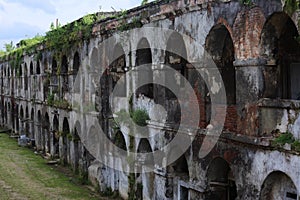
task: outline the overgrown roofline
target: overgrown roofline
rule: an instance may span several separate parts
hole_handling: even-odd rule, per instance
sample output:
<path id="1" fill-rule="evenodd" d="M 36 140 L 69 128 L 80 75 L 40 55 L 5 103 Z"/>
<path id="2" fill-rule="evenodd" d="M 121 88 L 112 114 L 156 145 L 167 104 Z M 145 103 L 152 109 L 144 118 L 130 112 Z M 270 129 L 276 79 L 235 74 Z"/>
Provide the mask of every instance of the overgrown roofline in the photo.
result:
<path id="1" fill-rule="evenodd" d="M 116 11 L 112 12 L 98 12 L 93 14 L 89 14 L 79 19 L 69 23 L 63 26 L 51 24 L 50 30 L 46 34 L 45 36 L 37 35 L 32 38 L 22 40 L 17 44 L 17 48 L 15 48 L 8 52 L 0 52 L 0 62 L 2 62 L 28 54 L 32 54 L 36 53 L 40 50 L 47 49 L 53 49 L 59 51 L 63 51 L 67 49 L 71 46 L 84 40 L 89 40 L 93 35 L 93 27 L 98 24 L 102 24 L 114 20 L 118 21 L 121 19 L 125 18 L 131 14 L 129 13 L 135 13 L 152 6 L 166 4 L 175 0 L 163 0 L 161 1 L 156 1 L 127 10 Z M 126 23 L 120 30 L 124 29 L 124 27 L 133 28 L 132 26 L 127 27 Z"/>

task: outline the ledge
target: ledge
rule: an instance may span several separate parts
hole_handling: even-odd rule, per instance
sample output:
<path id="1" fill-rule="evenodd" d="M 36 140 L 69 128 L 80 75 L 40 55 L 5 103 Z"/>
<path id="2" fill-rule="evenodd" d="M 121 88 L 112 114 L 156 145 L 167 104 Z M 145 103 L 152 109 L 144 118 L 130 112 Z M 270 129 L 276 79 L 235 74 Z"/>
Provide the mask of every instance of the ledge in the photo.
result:
<path id="1" fill-rule="evenodd" d="M 235 60 L 233 63 L 234 66 L 237 67 L 249 67 L 253 66 L 251 67 L 258 66 L 263 66 L 267 64 L 267 60 L 263 58 L 250 58 L 252 59 L 240 60 Z"/>
<path id="2" fill-rule="evenodd" d="M 263 98 L 259 100 L 258 99 L 257 105 L 260 107 L 273 108 L 290 109 L 300 109 L 300 100 L 284 99 L 278 99 Z"/>

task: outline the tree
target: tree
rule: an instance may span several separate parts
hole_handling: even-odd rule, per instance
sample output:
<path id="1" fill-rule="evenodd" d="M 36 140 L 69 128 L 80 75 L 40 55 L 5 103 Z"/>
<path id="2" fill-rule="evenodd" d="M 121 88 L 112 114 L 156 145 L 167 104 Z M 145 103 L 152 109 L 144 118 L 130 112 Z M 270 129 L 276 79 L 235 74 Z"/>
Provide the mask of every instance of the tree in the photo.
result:
<path id="1" fill-rule="evenodd" d="M 14 50 L 15 48 L 13 44 L 13 41 L 9 42 L 11 43 L 5 43 L 4 45 L 6 52 L 10 52 Z"/>
<path id="2" fill-rule="evenodd" d="M 148 0 L 142 0 L 141 6 L 142 5 L 144 5 L 148 3 Z"/>

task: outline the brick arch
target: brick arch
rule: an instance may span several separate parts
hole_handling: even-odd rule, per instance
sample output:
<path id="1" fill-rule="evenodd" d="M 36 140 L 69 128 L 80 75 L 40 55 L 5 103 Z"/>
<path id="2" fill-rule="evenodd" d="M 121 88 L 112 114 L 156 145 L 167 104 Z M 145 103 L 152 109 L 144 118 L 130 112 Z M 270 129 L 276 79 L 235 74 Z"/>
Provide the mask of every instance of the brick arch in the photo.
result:
<path id="1" fill-rule="evenodd" d="M 225 18 L 221 17 L 217 20 L 217 21 L 216 25 L 215 23 L 213 27 L 217 25 L 221 25 L 225 26 L 228 31 L 230 34 L 231 38 L 234 38 L 234 32 L 232 27 Z"/>
<path id="2" fill-rule="evenodd" d="M 260 43 L 260 37 L 263 26 L 265 21 L 265 17 L 263 12 L 260 7 L 256 6 L 250 9 L 244 9 L 239 12 L 236 17 L 234 23 L 233 27 L 232 36 L 236 54 L 236 58 L 241 60 L 246 59 L 259 57 Z"/>
<path id="3" fill-rule="evenodd" d="M 216 199 L 227 199 L 232 200 L 236 198 L 237 196 L 237 190 L 235 182 L 234 176 L 230 167 L 230 165 L 224 158 L 220 157 L 215 157 L 210 163 L 207 168 L 207 172 L 206 176 L 208 184 L 210 189 L 207 194 L 207 198 Z"/>
<path id="4" fill-rule="evenodd" d="M 299 35 L 297 28 L 293 21 L 286 13 L 282 12 L 275 12 L 269 16 L 264 25 L 261 36 L 260 41 L 261 49 L 260 56 L 266 60 L 266 66 L 263 72 L 264 74 L 264 84 L 263 97 L 270 98 L 300 99 L 300 87 L 297 76 L 299 76 L 299 72 L 300 73 L 298 64 L 294 64 L 300 62 L 300 44 L 296 39 Z"/>
<path id="5" fill-rule="evenodd" d="M 227 104 L 227 113 L 225 121 L 224 128 L 232 131 L 236 131 L 236 122 L 237 118 L 236 103 L 236 73 L 235 68 L 233 63 L 235 59 L 235 54 L 233 42 L 230 33 L 227 28 L 224 24 L 220 23 L 221 24 L 217 24 L 211 28 L 206 38 L 205 47 L 205 53 L 207 58 L 214 61 L 214 65 L 210 64 L 210 62 L 206 62 L 208 63 L 205 67 L 213 69 L 213 68 L 217 67 L 222 77 L 226 94 Z M 211 99 L 206 97 L 204 101 L 206 113 L 206 123 L 210 122 L 213 111 L 211 111 Z M 210 94 L 210 88 L 205 87 L 205 94 Z M 222 107 L 221 103 L 219 106 Z"/>

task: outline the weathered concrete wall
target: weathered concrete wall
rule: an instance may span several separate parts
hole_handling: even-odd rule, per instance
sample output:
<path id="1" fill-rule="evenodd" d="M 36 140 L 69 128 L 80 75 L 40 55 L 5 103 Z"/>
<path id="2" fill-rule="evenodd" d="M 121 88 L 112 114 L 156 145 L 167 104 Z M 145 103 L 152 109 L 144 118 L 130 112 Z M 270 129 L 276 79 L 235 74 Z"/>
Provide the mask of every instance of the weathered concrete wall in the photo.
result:
<path id="1" fill-rule="evenodd" d="M 35 55 L 22 55 L 22 63 L 17 69 L 13 69 L 10 62 L 13 57 L 0 61 L 1 104 L 0 123 L 12 129 L 15 134 L 25 134 L 35 140 L 37 150 L 59 157 L 63 163 L 69 164 L 84 177 L 88 178 L 103 191 L 110 189 L 118 191 L 123 198 L 128 198 L 133 191 L 135 198 L 152 199 L 235 199 L 269 199 L 299 196 L 300 179 L 298 167 L 300 160 L 297 152 L 270 147 L 270 140 L 277 128 L 281 132 L 290 132 L 299 140 L 299 102 L 293 97 L 298 87 L 290 87 L 298 74 L 291 74 L 286 69 L 293 63 L 299 62 L 299 46 L 295 40 L 298 23 L 298 10 L 291 17 L 284 13 L 282 3 L 276 0 L 266 1 L 253 1 L 253 6 L 247 6 L 237 1 L 194 1 L 179 0 L 152 3 L 147 6 L 131 9 L 126 15 L 116 19 L 107 18 L 94 25 L 93 34 L 89 41 L 81 41 L 66 51 L 59 52 L 41 49 Z M 95 159 L 100 157 L 106 160 L 110 159 L 109 155 L 102 155 L 101 148 L 110 148 L 109 144 L 102 147 L 93 143 L 98 136 L 100 124 L 107 138 L 121 148 L 136 152 L 152 152 L 162 148 L 173 140 L 180 117 L 180 106 L 170 93 L 161 87 L 142 88 L 143 94 L 132 91 L 140 76 L 148 78 L 148 73 L 154 74 L 150 78 L 163 83 L 168 81 L 169 73 L 164 64 L 174 66 L 167 52 L 163 50 L 172 45 L 172 37 L 165 33 L 153 36 L 150 32 L 133 36 L 129 42 L 116 34 L 122 31 L 126 33 L 128 23 L 134 27 L 133 19 L 137 19 L 142 27 L 157 27 L 174 30 L 189 37 L 175 37 L 177 43 L 183 47 L 186 63 L 179 59 L 183 67 L 182 73 L 192 86 L 197 96 L 196 100 L 180 86 L 178 90 L 185 94 L 185 106 L 191 108 L 189 115 L 182 118 L 186 122 L 199 109 L 201 114 L 196 138 L 182 157 L 166 168 L 161 168 L 161 163 L 157 163 L 153 172 L 132 175 L 126 172 L 121 172 L 104 165 Z M 228 104 L 223 134 L 214 148 L 205 158 L 200 158 L 199 153 L 206 129 L 213 126 L 209 123 L 211 103 L 209 90 L 197 70 L 207 73 L 216 68 L 221 72 L 227 94 Z M 127 111 L 138 108 L 145 109 L 150 117 L 145 130 L 151 137 L 147 139 L 137 138 L 132 139 L 129 134 L 136 135 L 139 131 L 122 122 L 116 131 L 112 119 L 116 113 L 123 109 Z M 108 63 L 114 55 L 112 47 L 108 52 L 103 52 L 101 45 L 110 35 L 117 35 L 111 46 L 118 46 L 123 51 L 122 58 L 115 63 Z M 124 76 L 122 96 L 110 97 L 116 82 Z M 209 55 L 217 65 L 212 70 L 201 61 Z M 137 50 L 142 40 L 148 42 L 150 51 L 141 53 Z M 150 61 L 151 70 L 139 71 L 138 64 Z M 121 159 L 112 164 L 118 169 L 127 169 Z M 171 76 L 174 84 L 180 85 L 180 79 Z M 63 63 L 67 63 L 67 70 L 62 74 Z M 113 112 L 108 107 L 114 102 Z M 183 134 L 189 135 L 188 129 L 184 129 Z M 296 43 L 289 48 L 284 44 Z M 275 183 L 277 178 L 281 180 L 281 184 Z M 129 95 L 134 92 L 133 98 Z M 161 49 L 155 49 L 158 45 Z"/>

